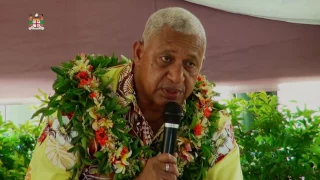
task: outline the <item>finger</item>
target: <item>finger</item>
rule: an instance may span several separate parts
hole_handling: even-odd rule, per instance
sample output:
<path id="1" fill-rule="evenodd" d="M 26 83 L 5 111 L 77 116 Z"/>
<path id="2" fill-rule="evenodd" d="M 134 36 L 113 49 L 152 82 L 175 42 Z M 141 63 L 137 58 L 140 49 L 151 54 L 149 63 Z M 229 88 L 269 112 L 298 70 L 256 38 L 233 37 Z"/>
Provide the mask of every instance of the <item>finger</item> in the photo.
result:
<path id="1" fill-rule="evenodd" d="M 174 155 L 177 159 L 178 157 L 178 153 L 174 153 Z"/>
<path id="2" fill-rule="evenodd" d="M 157 172 L 157 176 L 164 180 L 177 180 L 177 176 L 176 175 L 169 172 L 162 171 L 158 171 L 160 172 Z"/>
<path id="3" fill-rule="evenodd" d="M 157 160 L 163 163 L 171 163 L 176 164 L 177 162 L 177 161 L 176 157 L 175 157 L 170 154 L 166 153 L 164 154 L 160 154 L 157 156 Z"/>
<path id="4" fill-rule="evenodd" d="M 163 170 L 166 172 L 172 173 L 173 174 L 178 177 L 179 176 L 179 172 L 176 164 L 172 164 L 168 163 L 163 164 L 165 165 L 161 165 L 163 166 Z M 169 165 L 169 169 L 167 172 L 166 169 L 167 164 Z"/>
<path id="5" fill-rule="evenodd" d="M 179 172 L 176 164 L 168 163 L 160 163 L 160 162 L 154 165 L 156 166 L 154 167 L 156 172 L 164 172 L 173 174 L 178 177 L 179 176 Z M 167 164 L 169 168 L 168 167 L 168 171 L 166 171 L 167 167 L 166 169 Z"/>

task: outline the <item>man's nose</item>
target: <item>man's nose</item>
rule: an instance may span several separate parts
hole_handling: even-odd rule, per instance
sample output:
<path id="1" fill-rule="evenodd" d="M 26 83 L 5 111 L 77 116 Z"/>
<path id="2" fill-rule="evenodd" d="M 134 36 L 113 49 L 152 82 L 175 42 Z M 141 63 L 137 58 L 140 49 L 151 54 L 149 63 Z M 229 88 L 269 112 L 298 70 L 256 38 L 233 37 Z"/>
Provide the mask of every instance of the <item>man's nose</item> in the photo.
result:
<path id="1" fill-rule="evenodd" d="M 183 83 L 184 79 L 184 68 L 182 64 L 177 62 L 173 64 L 172 63 L 170 67 L 169 66 L 169 71 L 167 76 L 169 80 L 170 79 L 174 84 L 179 84 Z"/>

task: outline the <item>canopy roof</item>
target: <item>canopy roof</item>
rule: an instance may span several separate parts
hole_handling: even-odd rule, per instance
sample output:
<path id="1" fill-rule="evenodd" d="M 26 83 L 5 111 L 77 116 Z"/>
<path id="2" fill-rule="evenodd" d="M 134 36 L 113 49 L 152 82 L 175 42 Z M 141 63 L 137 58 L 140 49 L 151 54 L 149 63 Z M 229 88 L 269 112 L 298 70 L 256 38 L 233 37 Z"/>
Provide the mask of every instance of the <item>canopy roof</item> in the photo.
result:
<path id="1" fill-rule="evenodd" d="M 279 83 L 289 79 L 294 80 L 306 78 L 320 79 L 320 26 L 315 25 L 299 24 L 265 19 L 225 12 L 208 7 L 180 0 L 146 0 L 128 1 L 124 0 L 110 1 L 101 0 L 91 1 L 82 0 L 74 1 L 65 1 L 59 0 L 45 1 L 41 0 L 25 1 L 0 1 L 0 38 L 2 42 L 0 46 L 0 98 L 26 98 L 36 95 L 38 87 L 50 93 L 55 76 L 49 67 L 59 65 L 60 63 L 74 58 L 76 54 L 83 52 L 88 53 L 98 53 L 108 55 L 115 53 L 118 57 L 122 55 L 132 58 L 132 48 L 134 41 L 140 40 L 146 21 L 151 14 L 159 9 L 171 6 L 178 6 L 188 9 L 201 20 L 206 30 L 208 41 L 205 64 L 202 73 L 219 85 L 231 85 L 237 87 L 238 91 L 245 90 L 273 89 Z M 28 15 L 36 13 L 44 15 L 44 31 L 28 31 Z"/>

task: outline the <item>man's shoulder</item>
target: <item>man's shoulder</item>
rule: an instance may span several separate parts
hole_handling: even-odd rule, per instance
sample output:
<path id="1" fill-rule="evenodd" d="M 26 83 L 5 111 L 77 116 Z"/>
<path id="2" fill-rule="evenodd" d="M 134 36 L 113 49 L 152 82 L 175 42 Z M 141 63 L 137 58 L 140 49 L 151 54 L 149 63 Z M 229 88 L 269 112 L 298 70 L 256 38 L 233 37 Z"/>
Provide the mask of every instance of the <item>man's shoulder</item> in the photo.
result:
<path id="1" fill-rule="evenodd" d="M 231 120 L 231 115 L 225 110 L 222 110 L 218 111 L 218 113 L 220 118 L 218 120 L 217 125 L 218 129 L 222 129 L 226 126 L 231 125 L 232 119 Z"/>
<path id="2" fill-rule="evenodd" d="M 217 129 L 213 137 L 212 142 L 216 148 L 217 149 L 216 154 L 215 164 L 216 163 L 220 161 L 236 147 L 236 142 L 234 134 L 232 123 L 231 115 L 224 110 L 221 110 L 218 112 L 220 117 L 218 121 L 217 122 Z"/>

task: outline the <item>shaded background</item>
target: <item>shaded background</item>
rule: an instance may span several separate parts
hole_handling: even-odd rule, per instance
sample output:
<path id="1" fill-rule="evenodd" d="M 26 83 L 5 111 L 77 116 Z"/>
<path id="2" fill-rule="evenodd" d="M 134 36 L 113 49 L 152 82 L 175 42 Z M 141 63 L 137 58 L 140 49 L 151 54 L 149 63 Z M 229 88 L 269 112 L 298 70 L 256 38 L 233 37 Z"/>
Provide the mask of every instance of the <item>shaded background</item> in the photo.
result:
<path id="1" fill-rule="evenodd" d="M 282 82 L 320 79 L 320 26 L 295 24 L 252 17 L 225 12 L 179 0 L 80 0 L 76 1 L 58 0 L 45 1 L 41 0 L 1 0 L 0 5 L 0 62 L 0 98 L 23 98 L 35 96 L 38 88 L 50 93 L 55 76 L 49 67 L 58 65 L 62 62 L 73 59 L 75 55 L 82 52 L 89 53 L 98 53 L 108 55 L 115 53 L 118 57 L 122 54 L 130 58 L 132 57 L 132 46 L 135 40 L 140 40 L 146 21 L 151 14 L 159 9 L 171 6 L 179 6 L 187 9 L 197 16 L 202 22 L 206 30 L 208 41 L 205 64 L 202 72 L 211 80 L 222 86 L 232 86 L 234 91 L 276 90 L 278 84 Z M 44 31 L 28 31 L 28 14 L 44 14 Z"/>

